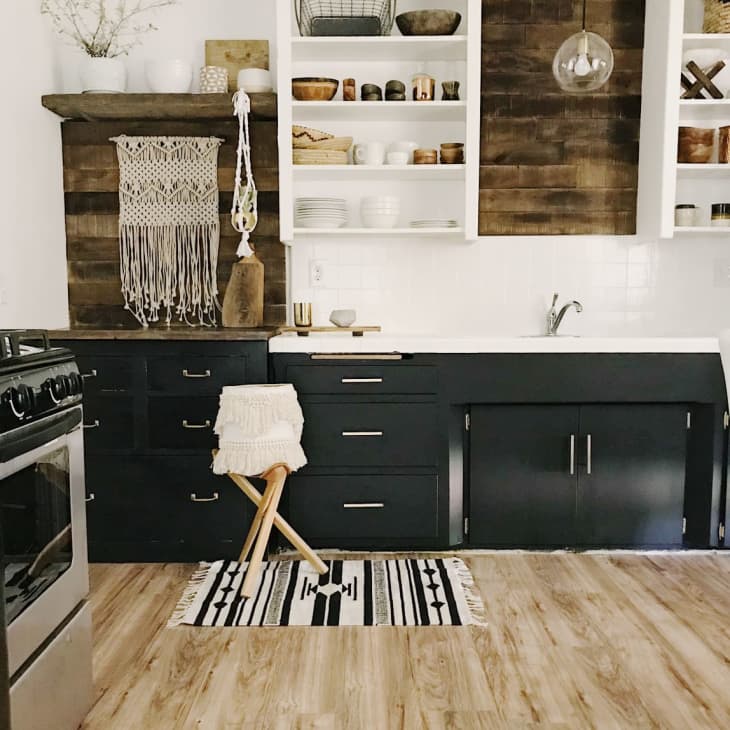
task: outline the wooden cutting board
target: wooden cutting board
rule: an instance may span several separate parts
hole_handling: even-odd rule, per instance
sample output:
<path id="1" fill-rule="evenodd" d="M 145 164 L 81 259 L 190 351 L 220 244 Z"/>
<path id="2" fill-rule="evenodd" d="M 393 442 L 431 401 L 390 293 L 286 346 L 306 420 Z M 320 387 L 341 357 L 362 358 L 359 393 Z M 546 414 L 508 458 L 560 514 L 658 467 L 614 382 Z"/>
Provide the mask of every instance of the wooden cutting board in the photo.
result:
<path id="1" fill-rule="evenodd" d="M 244 68 L 256 68 L 269 69 L 269 40 L 206 40 L 206 65 L 222 67 L 228 69 L 229 91 L 234 93 L 237 89 L 238 72 Z"/>

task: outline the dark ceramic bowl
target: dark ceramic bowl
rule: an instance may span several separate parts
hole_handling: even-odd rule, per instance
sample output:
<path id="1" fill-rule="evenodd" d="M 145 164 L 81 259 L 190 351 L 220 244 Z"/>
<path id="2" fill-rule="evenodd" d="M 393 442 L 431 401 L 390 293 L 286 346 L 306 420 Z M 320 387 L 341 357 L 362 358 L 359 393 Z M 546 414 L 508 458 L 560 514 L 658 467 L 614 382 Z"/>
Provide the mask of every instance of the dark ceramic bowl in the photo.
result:
<path id="1" fill-rule="evenodd" d="M 403 13 L 396 17 L 396 22 L 403 36 L 446 35 L 454 35 L 461 22 L 462 15 L 454 10 L 422 10 Z"/>

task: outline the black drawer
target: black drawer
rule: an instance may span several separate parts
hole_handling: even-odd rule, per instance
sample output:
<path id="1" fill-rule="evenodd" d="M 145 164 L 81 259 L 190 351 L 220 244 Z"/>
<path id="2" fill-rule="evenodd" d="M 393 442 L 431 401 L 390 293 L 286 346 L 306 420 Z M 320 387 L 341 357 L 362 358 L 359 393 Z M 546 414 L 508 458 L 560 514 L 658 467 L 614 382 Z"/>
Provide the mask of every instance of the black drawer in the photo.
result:
<path id="1" fill-rule="evenodd" d="M 131 397 L 121 396 L 110 396 L 104 397 L 99 396 L 86 398 L 84 402 L 84 439 L 87 450 L 92 451 L 101 449 L 106 450 L 116 450 L 131 449 L 135 446 L 134 429 L 134 402 Z"/>
<path id="2" fill-rule="evenodd" d="M 148 388 L 152 391 L 186 394 L 219 394 L 223 386 L 246 384 L 247 368 L 247 358 L 243 356 L 238 357 L 190 356 L 182 354 L 176 357 L 164 358 L 150 358 L 148 362 Z"/>
<path id="3" fill-rule="evenodd" d="M 363 395 L 394 394 L 434 394 L 437 390 L 437 372 L 436 367 L 386 363 L 375 365 L 353 364 L 352 365 L 340 364 L 335 365 L 321 364 L 290 366 L 286 368 L 285 378 L 294 385 L 299 394 Z"/>
<path id="4" fill-rule="evenodd" d="M 433 467 L 438 463 L 437 408 L 431 404 L 352 403 L 319 404 L 303 404 L 305 420 L 303 446 L 310 465 L 324 467 L 346 466 L 351 467 Z"/>
<path id="5" fill-rule="evenodd" d="M 84 382 L 84 393 L 91 394 L 109 392 L 122 392 L 130 390 L 133 386 L 134 366 L 135 361 L 131 358 L 86 356 L 77 356 L 78 366 Z"/>
<path id="6" fill-rule="evenodd" d="M 320 543 L 331 540 L 344 544 L 350 542 L 365 543 L 370 540 L 393 541 L 408 539 L 438 538 L 438 480 L 436 476 L 316 476 L 294 475 L 287 486 L 290 522 L 304 538 Z"/>
<path id="7" fill-rule="evenodd" d="M 158 543 L 158 550 L 165 548 L 169 555 L 173 545 L 187 545 L 186 554 L 191 559 L 209 560 L 224 557 L 237 557 L 247 534 L 251 516 L 246 498 L 228 477 L 214 475 L 210 469 L 210 454 L 202 453 L 172 460 L 160 457 L 146 457 L 129 460 L 92 458 L 88 460 L 86 471 L 88 536 L 90 545 L 112 544 L 125 545 Z"/>
<path id="8" fill-rule="evenodd" d="M 210 449 L 217 445 L 217 439 L 214 435 L 213 430 L 219 406 L 218 397 L 192 397 L 184 398 L 174 397 L 149 397 L 148 406 L 149 444 L 151 448 L 180 449 Z"/>

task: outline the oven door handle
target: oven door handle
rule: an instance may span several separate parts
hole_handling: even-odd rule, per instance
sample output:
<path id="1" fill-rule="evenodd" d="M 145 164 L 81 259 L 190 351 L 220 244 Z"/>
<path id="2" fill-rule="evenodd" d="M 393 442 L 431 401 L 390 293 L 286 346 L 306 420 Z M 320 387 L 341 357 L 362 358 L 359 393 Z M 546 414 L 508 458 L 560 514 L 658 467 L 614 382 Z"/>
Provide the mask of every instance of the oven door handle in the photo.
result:
<path id="1" fill-rule="evenodd" d="M 35 450 L 71 432 L 80 426 L 82 419 L 82 408 L 75 408 L 56 417 L 50 417 L 11 432 L 0 437 L 0 463 L 4 463 Z"/>

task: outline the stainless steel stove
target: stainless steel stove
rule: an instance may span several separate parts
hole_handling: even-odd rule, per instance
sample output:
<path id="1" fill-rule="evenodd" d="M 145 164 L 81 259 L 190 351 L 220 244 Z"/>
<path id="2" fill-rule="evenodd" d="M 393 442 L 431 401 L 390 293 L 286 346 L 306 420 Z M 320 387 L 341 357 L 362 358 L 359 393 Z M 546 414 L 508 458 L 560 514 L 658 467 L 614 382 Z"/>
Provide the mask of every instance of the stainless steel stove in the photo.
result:
<path id="1" fill-rule="evenodd" d="M 43 728 L 70 730 L 78 728 L 91 703 L 91 624 L 89 607 L 83 457 L 82 404 L 83 381 L 70 350 L 52 347 L 44 331 L 0 331 L 0 540 L 9 676 L 9 692 L 12 730 L 36 730 Z"/>

